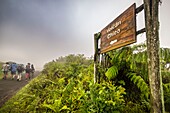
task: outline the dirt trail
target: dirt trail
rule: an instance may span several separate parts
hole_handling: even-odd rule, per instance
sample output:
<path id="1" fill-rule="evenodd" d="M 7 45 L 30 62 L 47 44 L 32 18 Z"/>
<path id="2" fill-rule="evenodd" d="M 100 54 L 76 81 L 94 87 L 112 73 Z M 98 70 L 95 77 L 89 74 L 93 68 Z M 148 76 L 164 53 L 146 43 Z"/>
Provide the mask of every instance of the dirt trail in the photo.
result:
<path id="1" fill-rule="evenodd" d="M 21 81 L 17 81 L 15 78 L 15 80 L 11 80 L 9 76 L 8 76 L 6 80 L 1 79 L 0 82 L 0 107 L 9 99 L 15 94 L 16 94 L 17 90 L 18 91 L 30 81 L 31 79 L 27 81 L 25 81 L 24 76 L 22 76 L 22 80 Z M 36 77 L 39 73 L 40 72 L 36 72 L 34 77 Z"/>

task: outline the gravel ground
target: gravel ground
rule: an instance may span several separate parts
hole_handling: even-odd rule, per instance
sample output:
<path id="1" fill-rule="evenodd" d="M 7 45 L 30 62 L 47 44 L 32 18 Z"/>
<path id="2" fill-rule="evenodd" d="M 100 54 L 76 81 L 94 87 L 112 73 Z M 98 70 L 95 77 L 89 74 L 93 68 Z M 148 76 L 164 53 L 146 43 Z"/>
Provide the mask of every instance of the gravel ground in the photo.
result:
<path id="1" fill-rule="evenodd" d="M 16 91 L 18 91 L 28 83 L 31 79 L 27 81 L 26 82 L 25 77 L 23 74 L 22 79 L 21 81 L 17 81 L 16 79 L 12 80 L 10 80 L 12 79 L 8 76 L 6 80 L 1 79 L 0 82 L 0 107 L 9 99 L 14 95 L 18 92 Z M 40 73 L 38 72 L 36 72 L 34 77 Z"/>

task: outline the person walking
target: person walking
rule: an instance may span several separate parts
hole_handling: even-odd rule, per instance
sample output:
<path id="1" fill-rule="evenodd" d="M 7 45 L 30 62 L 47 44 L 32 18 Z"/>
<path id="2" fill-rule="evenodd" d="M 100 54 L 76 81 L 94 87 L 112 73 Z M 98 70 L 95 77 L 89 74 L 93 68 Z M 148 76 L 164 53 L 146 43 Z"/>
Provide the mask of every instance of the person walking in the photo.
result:
<path id="1" fill-rule="evenodd" d="M 8 73 L 9 69 L 9 66 L 7 62 L 4 64 L 3 63 L 2 69 L 3 75 L 4 73 L 3 79 L 6 80 L 7 78 Z"/>
<path id="2" fill-rule="evenodd" d="M 33 78 L 35 70 L 33 63 L 31 66 L 31 77 Z"/>
<path id="3" fill-rule="evenodd" d="M 30 67 L 30 63 L 27 64 L 25 69 L 26 73 L 25 78 L 26 76 L 26 82 L 29 77 L 30 80 L 30 74 L 31 68 Z"/>
<path id="4" fill-rule="evenodd" d="M 17 81 L 21 81 L 23 69 L 22 64 L 19 64 L 17 68 L 18 75 L 17 80 Z"/>
<path id="5" fill-rule="evenodd" d="M 16 74 L 17 68 L 17 64 L 16 63 L 12 63 L 11 66 L 11 78 L 12 80 L 16 78 L 14 77 L 18 76 Z"/>

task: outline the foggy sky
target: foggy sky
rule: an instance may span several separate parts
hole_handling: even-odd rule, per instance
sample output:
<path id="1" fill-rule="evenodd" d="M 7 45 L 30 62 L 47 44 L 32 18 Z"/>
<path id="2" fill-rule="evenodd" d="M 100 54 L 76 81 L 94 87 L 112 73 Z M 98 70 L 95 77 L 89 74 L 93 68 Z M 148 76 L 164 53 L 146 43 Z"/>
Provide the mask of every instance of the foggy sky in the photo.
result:
<path id="1" fill-rule="evenodd" d="M 142 4 L 142 0 L 79 0 L 0 0 L 0 61 L 14 61 L 18 63 L 22 63 L 26 64 L 28 62 L 33 63 L 37 69 L 42 69 L 43 65 L 48 62 L 60 56 L 64 56 L 70 54 L 85 54 L 85 56 L 89 57 L 94 54 L 93 37 L 94 33 L 100 32 L 104 27 L 112 21 L 118 16 L 125 10 L 135 2 L 138 8 Z M 168 20 L 170 17 L 169 11 L 170 11 L 170 0 L 163 0 L 163 2 L 160 6 L 160 41 L 162 47 L 170 47 L 170 43 L 168 31 L 170 30 L 169 26 L 170 24 Z M 137 29 L 144 28 L 144 14 L 143 12 L 137 15 Z M 143 34 L 138 36 L 137 43 L 145 41 L 145 34 Z"/>

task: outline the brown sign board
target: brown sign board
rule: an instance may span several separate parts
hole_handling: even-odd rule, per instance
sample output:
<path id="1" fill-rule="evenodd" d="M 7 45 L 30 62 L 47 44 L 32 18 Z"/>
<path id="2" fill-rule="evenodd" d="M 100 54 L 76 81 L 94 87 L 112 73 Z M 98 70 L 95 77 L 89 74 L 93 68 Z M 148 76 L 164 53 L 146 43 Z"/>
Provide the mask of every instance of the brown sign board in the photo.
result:
<path id="1" fill-rule="evenodd" d="M 108 25 L 101 31 L 101 53 L 104 53 L 109 51 L 115 49 L 131 44 L 136 42 L 136 15 L 135 13 L 136 5 L 135 3 L 131 6 L 120 15 Z"/>

